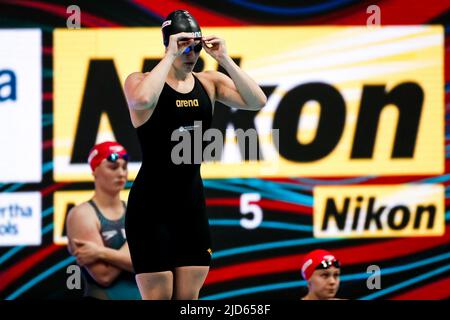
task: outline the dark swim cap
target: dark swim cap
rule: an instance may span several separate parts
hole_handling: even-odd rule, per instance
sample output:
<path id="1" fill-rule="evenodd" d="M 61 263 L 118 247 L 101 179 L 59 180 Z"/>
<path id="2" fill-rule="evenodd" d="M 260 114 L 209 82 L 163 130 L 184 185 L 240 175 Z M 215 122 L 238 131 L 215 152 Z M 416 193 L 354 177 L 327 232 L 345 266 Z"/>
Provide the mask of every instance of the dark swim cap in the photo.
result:
<path id="1" fill-rule="evenodd" d="M 169 14 L 165 20 L 162 24 L 162 29 L 164 46 L 168 47 L 170 35 L 175 34 L 182 32 L 194 32 L 194 37 L 201 37 L 202 35 L 201 30 L 199 25 L 195 19 L 188 11 L 184 10 L 176 10 Z"/>

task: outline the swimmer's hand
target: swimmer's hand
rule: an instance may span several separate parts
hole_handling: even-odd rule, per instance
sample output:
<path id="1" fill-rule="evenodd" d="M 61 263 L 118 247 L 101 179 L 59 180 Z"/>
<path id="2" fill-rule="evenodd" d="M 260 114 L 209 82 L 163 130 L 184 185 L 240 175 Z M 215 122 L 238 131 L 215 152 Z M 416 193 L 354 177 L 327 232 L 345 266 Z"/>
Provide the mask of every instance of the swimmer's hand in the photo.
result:
<path id="1" fill-rule="evenodd" d="M 171 57 L 175 57 L 175 58 L 183 54 L 183 53 L 185 49 L 193 44 L 195 38 L 193 33 L 190 33 L 183 32 L 175 34 L 174 34 L 169 37 L 169 43 L 167 47 L 167 50 L 166 55 L 170 55 Z"/>
<path id="2" fill-rule="evenodd" d="M 224 61 L 223 60 L 227 57 L 227 51 L 226 47 L 225 40 L 213 35 L 214 36 L 208 36 L 202 37 L 202 41 L 203 49 L 220 64 Z"/>
<path id="3" fill-rule="evenodd" d="M 73 243 L 75 248 L 73 250 L 73 254 L 76 258 L 77 263 L 81 266 L 89 265 L 95 262 L 100 259 L 101 255 L 101 247 L 93 242 L 75 239 L 73 239 Z"/>

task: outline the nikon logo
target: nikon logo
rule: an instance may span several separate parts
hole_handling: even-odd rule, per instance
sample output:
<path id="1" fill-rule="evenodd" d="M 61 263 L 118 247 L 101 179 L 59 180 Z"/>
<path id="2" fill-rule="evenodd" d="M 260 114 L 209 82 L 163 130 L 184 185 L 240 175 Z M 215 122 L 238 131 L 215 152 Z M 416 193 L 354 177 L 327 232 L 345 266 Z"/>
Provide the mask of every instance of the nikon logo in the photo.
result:
<path id="1" fill-rule="evenodd" d="M 398 185 L 396 186 L 383 186 L 319 187 L 314 190 L 314 235 L 319 238 L 338 237 L 364 238 L 370 237 L 439 236 L 444 234 L 444 206 L 445 192 L 443 186 L 437 185 Z"/>
<path id="2" fill-rule="evenodd" d="M 442 175 L 445 171 L 445 89 L 443 73 L 444 63 L 444 27 L 428 26 L 384 26 L 371 31 L 367 28 L 343 26 L 293 26 L 276 28 L 254 27 L 220 28 L 216 32 L 233 39 L 233 56 L 237 64 L 251 72 L 269 98 L 266 106 L 258 112 L 219 107 L 214 110 L 214 127 L 226 138 L 220 161 L 207 160 L 202 167 L 202 176 L 211 179 L 234 178 L 289 177 L 296 176 L 309 177 Z M 54 177 L 56 181 L 88 181 L 92 180 L 85 156 L 100 133 L 110 134 L 124 143 L 133 160 L 130 166 L 132 178 L 137 174 L 142 157 L 131 126 L 122 126 L 123 120 L 129 117 L 126 99 L 120 88 L 127 73 L 140 65 L 145 73 L 147 66 L 158 65 L 162 53 L 158 46 L 150 46 L 139 40 L 145 37 L 160 37 L 160 28 L 131 28 L 122 30 L 108 29 L 87 29 L 81 34 L 65 29 L 56 29 L 54 33 L 54 89 L 56 98 L 54 105 Z M 276 68 L 270 68 L 266 62 L 266 56 L 290 56 L 291 48 L 303 48 L 309 52 L 317 52 L 317 44 L 330 40 L 332 45 L 339 46 L 339 39 L 330 39 L 330 33 L 347 33 L 356 33 L 351 46 L 342 48 L 342 56 L 351 56 L 355 47 L 364 47 L 368 38 L 376 37 L 380 39 L 367 50 L 358 50 L 361 60 L 352 70 L 352 80 L 342 76 L 348 68 L 339 61 L 330 58 L 325 69 L 318 65 L 319 57 L 313 54 L 302 57 L 302 63 L 298 64 L 297 58 L 286 59 Z M 249 33 L 253 37 L 275 38 L 280 34 L 295 34 L 290 48 L 269 47 L 249 41 Z M 191 112 L 199 109 L 201 101 L 192 96 L 180 94 L 171 102 L 177 111 Z M 257 153 L 254 159 L 248 145 L 239 146 L 235 132 L 239 130 L 256 130 Z M 201 54 L 196 70 L 214 69 L 221 70 L 220 65 Z M 125 55 L 117 42 L 138 53 L 131 58 Z M 380 77 L 386 65 L 392 66 L 388 77 Z M 373 59 L 372 52 L 380 52 L 382 59 Z M 98 104 L 98 95 L 108 99 L 104 103 Z M 73 55 L 80 47 L 84 47 L 83 54 Z M 110 75 L 107 83 L 102 81 L 104 73 Z M 312 32 L 317 42 L 309 42 Z M 302 72 L 305 65 L 309 66 L 307 74 Z M 392 52 L 396 52 L 403 57 L 399 60 Z M 273 132 L 279 132 L 279 139 L 272 136 Z M 424 66 L 420 68 L 408 68 L 412 65 Z"/>
<path id="3" fill-rule="evenodd" d="M 179 107 L 198 107 L 199 105 L 198 99 L 191 99 L 189 100 L 176 100 L 176 106 Z"/>

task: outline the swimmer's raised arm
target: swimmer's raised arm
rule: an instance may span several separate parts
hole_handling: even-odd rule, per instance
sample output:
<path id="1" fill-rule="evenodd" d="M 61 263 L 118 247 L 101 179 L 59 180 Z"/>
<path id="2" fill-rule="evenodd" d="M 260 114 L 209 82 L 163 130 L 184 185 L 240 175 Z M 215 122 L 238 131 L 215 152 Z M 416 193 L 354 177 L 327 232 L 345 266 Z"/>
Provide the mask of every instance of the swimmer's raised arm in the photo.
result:
<path id="1" fill-rule="evenodd" d="M 236 64 L 227 53 L 225 41 L 219 37 L 213 36 L 205 36 L 202 41 L 204 50 L 218 62 L 228 73 L 230 77 L 222 73 L 215 71 L 209 71 L 205 72 L 215 85 L 216 99 L 217 100 L 229 106 L 247 110 L 259 110 L 267 103 L 267 97 L 257 83 Z"/>
<path id="2" fill-rule="evenodd" d="M 129 75 L 125 81 L 124 90 L 128 105 L 131 110 L 141 110 L 152 109 L 156 104 L 163 88 L 169 71 L 175 59 L 182 54 L 184 50 L 194 42 L 194 37 L 192 33 L 181 32 L 170 36 L 165 55 L 161 61 L 154 67 L 152 71 L 146 73 L 136 72 Z"/>

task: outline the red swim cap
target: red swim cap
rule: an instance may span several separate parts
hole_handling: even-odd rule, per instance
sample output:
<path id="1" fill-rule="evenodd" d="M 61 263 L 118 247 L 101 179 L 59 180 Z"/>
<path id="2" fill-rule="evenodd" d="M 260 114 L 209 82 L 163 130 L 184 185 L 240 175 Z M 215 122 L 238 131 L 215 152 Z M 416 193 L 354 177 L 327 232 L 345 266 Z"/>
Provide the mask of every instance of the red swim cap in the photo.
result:
<path id="1" fill-rule="evenodd" d="M 303 260 L 301 269 L 302 275 L 305 280 L 309 280 L 313 273 L 317 268 L 321 266 L 325 269 L 329 267 L 334 266 L 340 268 L 339 263 L 336 257 L 332 254 L 325 250 L 319 249 L 311 252 L 306 255 Z"/>
<path id="2" fill-rule="evenodd" d="M 111 155 L 116 153 L 120 157 L 126 156 L 127 152 L 125 148 L 117 142 L 107 141 L 94 146 L 89 153 L 88 162 L 90 165 L 93 172 L 97 166 L 105 159 Z"/>

